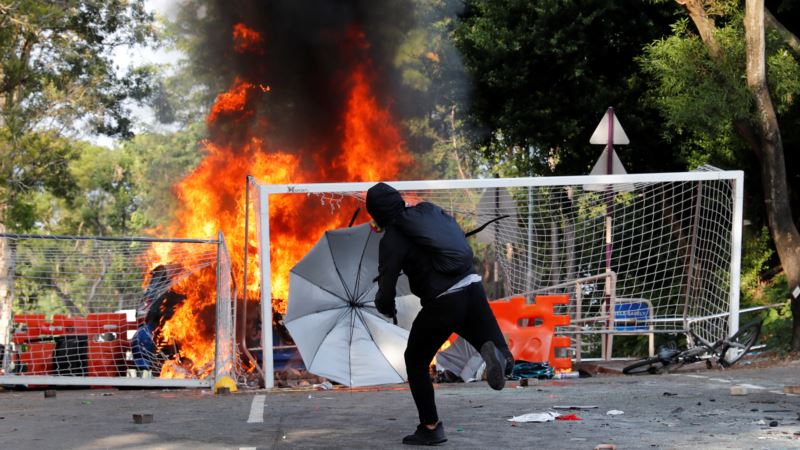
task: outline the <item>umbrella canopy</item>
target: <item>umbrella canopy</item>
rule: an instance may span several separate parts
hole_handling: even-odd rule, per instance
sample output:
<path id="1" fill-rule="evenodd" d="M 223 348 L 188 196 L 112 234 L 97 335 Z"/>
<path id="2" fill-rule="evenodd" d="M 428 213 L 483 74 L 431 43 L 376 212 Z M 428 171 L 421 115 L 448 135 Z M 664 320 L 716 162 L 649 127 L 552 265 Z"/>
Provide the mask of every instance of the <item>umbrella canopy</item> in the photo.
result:
<path id="1" fill-rule="evenodd" d="M 408 330 L 395 325 L 377 311 L 374 302 L 377 286 L 378 247 L 382 234 L 374 232 L 368 224 L 328 231 L 290 272 L 289 297 L 285 319 L 285 324 L 296 344 L 307 369 L 311 372 L 348 386 L 364 386 L 404 382 L 407 378 L 403 355 L 408 337 Z M 403 275 L 397 285 L 398 323 L 409 327 L 420 307 L 418 298 L 410 294 L 407 280 Z"/>

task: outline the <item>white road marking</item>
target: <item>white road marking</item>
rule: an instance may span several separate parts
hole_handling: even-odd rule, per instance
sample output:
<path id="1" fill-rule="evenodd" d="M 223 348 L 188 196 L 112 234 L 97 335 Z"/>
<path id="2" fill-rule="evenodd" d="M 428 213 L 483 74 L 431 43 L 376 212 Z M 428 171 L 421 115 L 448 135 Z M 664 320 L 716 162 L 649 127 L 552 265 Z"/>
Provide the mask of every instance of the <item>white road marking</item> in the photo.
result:
<path id="1" fill-rule="evenodd" d="M 723 383 L 731 383 L 733 381 L 719 378 L 712 378 L 702 375 L 686 374 L 685 376 L 694 378 L 707 379 L 711 381 L 715 381 Z M 736 384 L 736 386 L 740 386 L 748 389 L 755 390 L 766 390 L 770 388 L 753 384 L 742 383 L 740 384 Z M 792 394 L 777 390 L 770 390 L 766 391 L 774 394 L 780 394 L 788 396 L 795 396 L 798 394 Z"/>
<path id="2" fill-rule="evenodd" d="M 266 395 L 255 395 L 252 402 L 251 407 L 250 414 L 247 423 L 263 423 L 264 420 L 263 417 Z"/>
<path id="3" fill-rule="evenodd" d="M 239 450 L 257 450 L 257 447 L 240 447 Z"/>

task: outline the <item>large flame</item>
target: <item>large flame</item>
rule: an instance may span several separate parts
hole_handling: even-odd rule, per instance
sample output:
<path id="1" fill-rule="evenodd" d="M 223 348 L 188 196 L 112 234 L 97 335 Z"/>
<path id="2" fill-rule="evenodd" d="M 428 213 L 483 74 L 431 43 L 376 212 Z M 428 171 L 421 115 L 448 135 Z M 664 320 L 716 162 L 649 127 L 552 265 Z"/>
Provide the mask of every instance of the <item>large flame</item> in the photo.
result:
<path id="1" fill-rule="evenodd" d="M 247 240 L 248 263 L 247 300 L 258 299 L 260 283 L 254 210 L 250 209 L 250 235 L 245 237 L 245 179 L 249 175 L 268 183 L 290 183 L 348 181 L 373 181 L 393 179 L 413 162 L 388 109 L 379 103 L 374 93 L 374 77 L 369 60 L 365 56 L 344 74 L 345 103 L 342 117 L 332 117 L 340 131 L 339 142 L 326 143 L 327 148 L 341 148 L 337 154 L 315 149 L 275 149 L 268 144 L 269 136 L 257 136 L 248 125 L 257 114 L 257 103 L 269 100 L 270 89 L 258 80 L 235 79 L 227 92 L 220 93 L 206 119 L 213 138 L 203 143 L 208 154 L 194 171 L 175 186 L 180 206 L 170 230 L 173 235 L 215 239 L 219 230 L 223 233 L 230 253 L 235 281 L 240 287 L 244 263 L 244 245 Z M 321 207 L 319 198 L 285 195 L 270 198 L 270 218 L 273 309 L 284 312 L 288 295 L 288 275 L 292 266 L 301 259 L 326 230 L 346 226 L 356 208 L 347 201 L 337 207 Z M 180 369 L 171 361 L 162 371 L 161 377 L 206 376 L 212 371 L 214 356 L 214 309 L 216 289 L 214 270 L 207 270 L 192 275 L 178 284 L 175 289 L 188 297 L 162 329 L 162 341 L 180 343 Z M 241 53 L 257 54 L 263 51 L 261 35 L 242 24 L 233 27 L 234 51 Z M 163 263 L 173 263 L 175 245 L 155 245 L 151 255 Z M 362 33 L 355 33 L 350 40 L 350 52 L 368 48 Z M 232 129 L 247 137 L 234 147 L 223 136 Z"/>

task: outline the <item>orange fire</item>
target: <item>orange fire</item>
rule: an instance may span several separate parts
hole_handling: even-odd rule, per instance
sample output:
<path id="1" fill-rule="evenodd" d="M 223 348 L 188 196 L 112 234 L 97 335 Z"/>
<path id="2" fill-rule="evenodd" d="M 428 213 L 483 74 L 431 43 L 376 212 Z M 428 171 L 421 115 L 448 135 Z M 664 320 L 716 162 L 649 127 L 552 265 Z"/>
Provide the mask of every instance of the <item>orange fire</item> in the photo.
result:
<path id="1" fill-rule="evenodd" d="M 233 28 L 233 35 L 234 51 L 238 53 L 248 53 L 263 54 L 262 39 L 260 34 L 241 23 L 236 23 Z"/>
<path id="2" fill-rule="evenodd" d="M 396 127 L 385 125 L 393 123 L 389 112 L 378 104 L 371 92 L 365 67 L 361 66 L 356 68 L 351 77 L 352 88 L 347 101 L 347 111 L 345 118 L 343 151 L 333 162 L 333 167 L 344 171 L 347 181 L 382 180 L 396 176 L 398 167 L 407 167 L 411 162 L 411 156 L 404 150 L 404 143 Z"/>
<path id="3" fill-rule="evenodd" d="M 206 119 L 208 124 L 212 125 L 217 122 L 220 118 L 224 117 L 238 121 L 252 116 L 255 112 L 248 108 L 248 102 L 252 102 L 255 93 L 253 84 L 245 82 L 237 78 L 234 82 L 233 87 L 227 92 L 218 95 L 216 101 Z"/>
<path id="4" fill-rule="evenodd" d="M 295 183 L 345 181 L 373 181 L 397 179 L 402 170 L 410 166 L 412 159 L 388 109 L 380 104 L 373 92 L 374 73 L 368 60 L 362 55 L 361 62 L 354 65 L 345 76 L 346 103 L 342 117 L 334 118 L 341 133 L 340 140 L 327 146 L 342 149 L 334 156 L 314 148 L 282 150 L 273 148 L 268 144 L 269 136 L 251 135 L 249 125 L 257 113 L 257 102 L 267 100 L 271 90 L 280 86 L 268 86 L 264 80 L 247 81 L 236 78 L 227 92 L 219 94 L 207 117 L 207 123 L 211 132 L 236 128 L 238 132 L 247 131 L 248 139 L 234 148 L 213 138 L 203 144 L 208 153 L 198 167 L 175 187 L 180 205 L 170 231 L 172 235 L 216 239 L 218 230 L 223 233 L 232 262 L 235 283 L 241 287 L 244 264 L 244 246 L 247 241 L 248 263 L 247 300 L 259 299 L 260 283 L 254 210 L 250 209 L 250 235 L 245 237 L 245 179 L 249 175 L 268 183 Z M 355 203 L 343 203 L 340 208 L 320 207 L 320 198 L 286 195 L 270 197 L 270 218 L 273 309 L 284 312 L 288 295 L 288 277 L 290 269 L 302 258 L 326 230 L 346 226 L 356 207 Z M 188 297 L 162 329 L 162 341 L 179 343 L 182 361 L 170 361 L 162 371 L 161 377 L 208 376 L 213 368 L 214 354 L 215 275 L 212 269 L 191 275 L 174 288 Z M 233 30 L 235 51 L 261 45 L 261 37 L 254 31 L 238 23 Z M 169 263 L 174 246 L 159 245 L 152 250 L 161 263 Z M 369 47 L 360 32 L 344 51 L 360 52 Z M 358 222 L 367 220 L 363 211 Z"/>

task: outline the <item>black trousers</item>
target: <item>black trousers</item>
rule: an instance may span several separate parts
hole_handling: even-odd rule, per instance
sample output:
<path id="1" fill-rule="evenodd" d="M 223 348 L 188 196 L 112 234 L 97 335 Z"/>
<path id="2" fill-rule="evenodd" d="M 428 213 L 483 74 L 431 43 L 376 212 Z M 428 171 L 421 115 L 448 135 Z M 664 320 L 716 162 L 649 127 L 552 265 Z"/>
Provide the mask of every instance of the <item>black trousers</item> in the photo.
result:
<path id="1" fill-rule="evenodd" d="M 502 353 L 511 358 L 510 352 L 488 302 L 481 282 L 469 284 L 465 289 L 424 302 L 423 307 L 414 321 L 410 331 L 407 347 L 404 355 L 410 389 L 419 414 L 420 424 L 432 424 L 439 421 L 435 403 L 433 386 L 429 373 L 429 365 L 438 350 L 454 331 L 479 351 L 483 343 L 491 340 Z"/>

